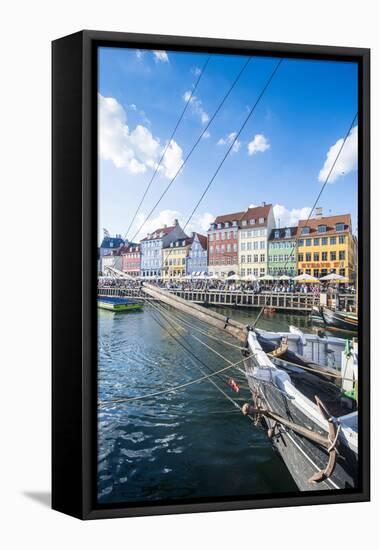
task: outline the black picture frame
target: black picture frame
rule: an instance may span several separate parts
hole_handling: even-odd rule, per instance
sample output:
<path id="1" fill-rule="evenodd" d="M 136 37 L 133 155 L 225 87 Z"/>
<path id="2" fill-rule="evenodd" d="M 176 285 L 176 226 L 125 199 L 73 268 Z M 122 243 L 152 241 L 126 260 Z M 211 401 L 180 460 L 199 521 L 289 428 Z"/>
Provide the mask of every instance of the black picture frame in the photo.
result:
<path id="1" fill-rule="evenodd" d="M 52 42 L 52 94 L 53 98 L 52 147 L 53 214 L 52 315 L 52 508 L 81 519 L 113 518 L 117 517 L 306 505 L 366 501 L 370 499 L 370 220 L 370 50 L 360 48 L 291 44 L 94 31 L 85 30 Z M 313 492 L 294 496 L 285 495 L 233 500 L 228 499 L 203 502 L 163 503 L 125 506 L 100 506 L 96 504 L 95 478 L 96 474 L 97 407 L 96 354 L 97 170 L 97 50 L 98 46 L 119 46 L 135 48 L 259 55 L 299 58 L 356 61 L 359 66 L 359 198 L 358 202 L 359 256 L 359 291 L 360 301 L 359 322 L 360 364 L 364 366 L 360 374 L 359 399 L 360 404 L 359 437 L 361 480 L 360 487 L 350 491 Z"/>

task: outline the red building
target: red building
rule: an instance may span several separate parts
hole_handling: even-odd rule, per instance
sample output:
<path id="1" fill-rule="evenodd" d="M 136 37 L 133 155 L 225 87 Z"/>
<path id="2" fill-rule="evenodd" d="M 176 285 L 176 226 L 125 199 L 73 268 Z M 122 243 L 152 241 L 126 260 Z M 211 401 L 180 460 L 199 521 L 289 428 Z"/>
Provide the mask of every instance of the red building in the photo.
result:
<path id="1" fill-rule="evenodd" d="M 238 230 L 239 222 L 246 212 L 238 212 L 219 216 L 217 217 L 208 230 L 208 273 L 213 276 L 224 277 L 234 273 L 238 273 Z"/>
<path id="2" fill-rule="evenodd" d="M 131 276 L 136 277 L 140 275 L 141 260 L 140 245 L 134 245 L 125 246 L 120 249 L 120 253 L 122 261 L 122 265 L 121 267 L 122 271 Z"/>

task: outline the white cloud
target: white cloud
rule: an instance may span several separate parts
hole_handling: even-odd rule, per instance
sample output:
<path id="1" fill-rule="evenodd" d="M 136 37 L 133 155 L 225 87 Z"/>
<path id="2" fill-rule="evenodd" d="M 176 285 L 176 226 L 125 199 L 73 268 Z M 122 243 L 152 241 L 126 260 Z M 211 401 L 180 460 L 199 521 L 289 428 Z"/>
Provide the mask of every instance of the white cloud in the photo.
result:
<path id="1" fill-rule="evenodd" d="M 200 68 L 196 66 L 191 69 L 191 71 L 196 77 L 200 76 L 201 72 L 202 72 Z"/>
<path id="2" fill-rule="evenodd" d="M 248 152 L 249 155 L 253 155 L 258 152 L 263 152 L 270 148 L 270 144 L 267 138 L 262 134 L 256 134 L 253 139 L 249 142 L 247 146 Z"/>
<path id="3" fill-rule="evenodd" d="M 296 226 L 299 220 L 303 219 L 307 219 L 311 211 L 311 207 L 294 208 L 290 210 L 283 205 L 279 204 L 275 204 L 273 207 L 277 227 L 283 227 Z"/>
<path id="4" fill-rule="evenodd" d="M 183 95 L 183 100 L 186 102 L 190 101 L 190 104 L 193 112 L 198 116 L 199 116 L 202 123 L 205 124 L 209 122 L 210 118 L 208 114 L 204 109 L 202 105 L 202 101 L 197 97 L 193 95 L 191 96 L 191 91 L 186 91 Z"/>
<path id="5" fill-rule="evenodd" d="M 169 61 L 169 59 L 166 51 L 162 50 L 154 50 L 153 53 L 155 61 L 158 62 L 168 63 Z"/>
<path id="6" fill-rule="evenodd" d="M 207 129 L 202 136 L 203 139 L 209 139 L 211 135 L 211 134 Z"/>
<path id="7" fill-rule="evenodd" d="M 241 142 L 237 138 L 236 140 L 237 134 L 237 132 L 231 132 L 226 137 L 218 139 L 217 145 L 227 145 L 229 146 L 234 142 L 231 153 L 235 153 L 238 152 L 241 146 Z"/>
<path id="8" fill-rule="evenodd" d="M 343 138 L 341 138 L 333 145 L 329 149 L 323 166 L 319 173 L 318 178 L 319 182 L 324 182 L 326 180 L 340 149 L 341 152 L 328 180 L 331 183 L 335 182 L 338 178 L 351 172 L 357 169 L 358 155 L 358 128 L 356 125 L 351 131 L 347 138 L 342 150 L 341 149 L 343 142 Z"/>
<path id="9" fill-rule="evenodd" d="M 135 53 L 136 53 L 136 57 L 139 59 L 141 59 L 143 57 L 143 53 L 145 52 L 141 51 L 143 50 L 137 49 Z"/>
<path id="10" fill-rule="evenodd" d="M 106 98 L 99 94 L 99 150 L 101 158 L 112 161 L 117 168 L 126 168 L 133 174 L 143 173 L 149 168 L 154 168 L 163 152 L 163 148 L 158 138 L 154 137 L 150 130 L 144 126 L 139 124 L 132 130 L 128 129 L 126 112 L 117 100 L 111 97 Z M 160 170 L 165 177 L 172 178 L 183 162 L 181 148 L 173 139 L 168 148 Z"/>
<path id="11" fill-rule="evenodd" d="M 165 225 L 169 226 L 173 225 L 175 219 L 178 219 L 180 225 L 183 229 L 186 222 L 186 217 L 178 210 L 165 209 L 161 211 L 155 216 L 147 220 L 141 231 L 141 234 L 137 237 L 140 239 L 146 235 Z M 188 225 L 185 230 L 186 234 L 190 235 L 193 232 L 197 232 L 202 234 L 206 233 L 211 222 L 215 219 L 214 215 L 208 212 L 200 214 L 195 214 Z M 146 214 L 142 213 L 139 213 L 136 218 L 134 226 L 135 232 L 142 224 L 146 218 Z"/>

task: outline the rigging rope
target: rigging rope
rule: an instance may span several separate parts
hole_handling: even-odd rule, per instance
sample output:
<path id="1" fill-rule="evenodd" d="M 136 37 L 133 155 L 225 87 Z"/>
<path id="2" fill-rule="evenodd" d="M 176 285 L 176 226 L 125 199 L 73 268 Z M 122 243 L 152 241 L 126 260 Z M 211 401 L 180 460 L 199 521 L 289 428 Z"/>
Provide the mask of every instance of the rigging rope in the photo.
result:
<path id="1" fill-rule="evenodd" d="M 210 119 L 195 142 L 187 155 L 184 159 L 180 167 L 175 174 L 166 187 L 153 207 L 150 211 L 145 219 L 133 237 L 132 240 L 133 242 L 134 240 L 146 223 L 174 182 L 188 160 L 203 137 L 205 133 L 214 119 L 217 115 L 220 110 L 239 80 L 252 58 L 249 57 L 237 75 L 231 86 L 225 95 Z"/>
<path id="2" fill-rule="evenodd" d="M 213 55 L 209 55 L 206 60 L 197 79 L 194 86 L 191 91 L 187 101 L 178 120 L 166 145 L 159 161 L 157 164 L 153 174 L 144 192 L 136 210 L 126 232 L 125 237 L 125 241 L 127 238 L 127 236 L 140 209 L 143 202 L 157 174 L 163 160 L 170 144 L 175 135 L 178 128 L 184 116 L 198 86 L 206 68 L 212 56 Z"/>

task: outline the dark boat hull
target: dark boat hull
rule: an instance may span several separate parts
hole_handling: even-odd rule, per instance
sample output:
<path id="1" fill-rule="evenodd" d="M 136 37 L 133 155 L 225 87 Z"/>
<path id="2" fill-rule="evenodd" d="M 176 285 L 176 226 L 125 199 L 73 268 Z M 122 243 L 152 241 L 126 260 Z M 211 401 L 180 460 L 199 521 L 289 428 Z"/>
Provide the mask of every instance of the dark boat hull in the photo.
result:
<path id="1" fill-rule="evenodd" d="M 323 307 L 321 310 L 321 314 L 324 321 L 326 325 L 337 328 L 354 332 L 358 330 L 358 322 L 355 320 L 347 316 L 340 312 L 331 310 L 327 308 Z"/>
<path id="2" fill-rule="evenodd" d="M 266 417 L 262 417 L 264 427 L 273 429 L 272 443 L 279 453 L 298 487 L 301 491 L 330 490 L 353 488 L 357 485 L 357 455 L 344 444 L 338 457 L 333 473 L 330 477 L 318 483 L 311 483 L 309 480 L 313 475 L 326 467 L 329 458 L 327 450 L 304 437 L 285 427 L 276 425 L 274 421 Z M 253 396 L 259 396 L 262 406 L 278 414 L 289 421 L 308 428 L 328 438 L 328 433 L 323 430 L 308 417 L 303 414 L 272 382 L 260 380 L 254 377 L 254 366 L 249 358 L 245 362 L 246 375 Z"/>

